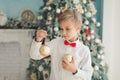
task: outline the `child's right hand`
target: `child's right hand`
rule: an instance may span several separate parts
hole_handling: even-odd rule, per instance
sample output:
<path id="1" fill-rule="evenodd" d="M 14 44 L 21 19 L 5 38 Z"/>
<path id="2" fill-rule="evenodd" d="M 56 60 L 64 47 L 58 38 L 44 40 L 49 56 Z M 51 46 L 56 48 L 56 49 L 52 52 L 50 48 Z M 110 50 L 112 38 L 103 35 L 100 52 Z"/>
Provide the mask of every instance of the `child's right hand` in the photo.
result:
<path id="1" fill-rule="evenodd" d="M 41 29 L 42 30 L 37 30 L 36 35 L 36 41 L 39 42 L 44 38 L 47 36 L 47 32 L 46 31 Z"/>

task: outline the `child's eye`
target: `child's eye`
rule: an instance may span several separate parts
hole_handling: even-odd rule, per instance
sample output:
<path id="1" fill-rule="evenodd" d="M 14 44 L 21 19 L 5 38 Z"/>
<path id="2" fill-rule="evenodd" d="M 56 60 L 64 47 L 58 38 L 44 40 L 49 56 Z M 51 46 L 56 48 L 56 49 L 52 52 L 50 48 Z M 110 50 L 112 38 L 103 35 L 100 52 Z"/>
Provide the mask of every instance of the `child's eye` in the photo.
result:
<path id="1" fill-rule="evenodd" d="M 69 31 L 71 29 L 68 28 L 65 30 Z"/>

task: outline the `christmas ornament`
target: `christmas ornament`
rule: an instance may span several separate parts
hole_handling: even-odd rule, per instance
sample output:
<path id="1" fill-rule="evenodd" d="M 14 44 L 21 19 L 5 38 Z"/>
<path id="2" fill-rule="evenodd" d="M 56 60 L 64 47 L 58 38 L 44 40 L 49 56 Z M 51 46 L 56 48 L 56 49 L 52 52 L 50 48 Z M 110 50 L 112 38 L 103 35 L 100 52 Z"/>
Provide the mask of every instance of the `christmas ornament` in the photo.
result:
<path id="1" fill-rule="evenodd" d="M 85 5 L 87 2 L 86 0 L 82 0 L 82 1 Z"/>
<path id="2" fill-rule="evenodd" d="M 101 50 L 99 52 L 100 54 L 104 54 L 102 53 L 105 51 Z"/>
<path id="3" fill-rule="evenodd" d="M 77 10 L 81 13 L 84 13 L 84 10 L 83 10 L 81 5 L 80 4 L 76 4 L 75 6 Z"/>
<path id="4" fill-rule="evenodd" d="M 54 31 L 58 31 L 59 30 L 57 26 L 56 28 L 55 26 Z"/>
<path id="5" fill-rule="evenodd" d="M 63 60 L 67 60 L 69 62 L 73 61 L 72 60 L 72 55 L 67 53 L 63 55 Z"/>
<path id="6" fill-rule="evenodd" d="M 99 70 L 99 67 L 97 65 L 93 68 L 96 70 Z"/>
<path id="7" fill-rule="evenodd" d="M 48 20 L 52 20 L 52 17 L 50 16 L 47 17 Z"/>
<path id="8" fill-rule="evenodd" d="M 78 0 L 73 0 L 74 5 L 75 4 L 79 4 L 81 2 Z"/>
<path id="9" fill-rule="evenodd" d="M 48 56 L 50 51 L 50 48 L 49 47 L 45 45 L 45 37 L 42 42 L 42 44 L 39 50 L 40 54 L 44 56 Z"/>
<path id="10" fill-rule="evenodd" d="M 95 41 L 96 43 L 100 43 L 101 42 L 100 39 L 96 38 Z"/>
<path id="11" fill-rule="evenodd" d="M 97 56 L 100 60 L 101 57 L 102 56 L 98 54 Z"/>
<path id="12" fill-rule="evenodd" d="M 84 23 L 84 24 L 89 25 L 89 21 L 87 19 Z"/>
<path id="13" fill-rule="evenodd" d="M 101 27 L 99 26 L 101 25 L 98 21 L 96 25 L 97 27 Z"/>
<path id="14" fill-rule="evenodd" d="M 60 13 L 60 9 L 58 7 L 56 10 L 57 15 L 58 14 Z"/>
<path id="15" fill-rule="evenodd" d="M 95 24 L 96 23 L 96 19 L 94 18 L 92 18 L 92 20 Z"/>
<path id="16" fill-rule="evenodd" d="M 50 6 L 46 8 L 49 10 L 49 12 L 52 8 Z"/>
<path id="17" fill-rule="evenodd" d="M 37 80 L 37 77 L 36 73 L 31 72 L 33 73 L 30 75 L 31 80 Z"/>
<path id="18" fill-rule="evenodd" d="M 87 36 L 87 41 L 90 41 L 91 37 L 89 36 Z"/>
<path id="19" fill-rule="evenodd" d="M 92 33 L 91 38 L 92 39 L 96 38 L 95 37 Z"/>
<path id="20" fill-rule="evenodd" d="M 87 26 L 86 31 L 87 35 L 90 36 L 91 34 L 91 32 L 89 28 Z"/>
<path id="21" fill-rule="evenodd" d="M 39 66 L 39 71 L 42 71 L 44 69 L 42 65 Z"/>
<path id="22" fill-rule="evenodd" d="M 94 34 L 95 31 L 93 30 L 91 30 L 91 34 Z"/>
<path id="23" fill-rule="evenodd" d="M 0 13 L 0 26 L 4 26 L 7 22 L 7 17 L 5 13 L 1 12 Z"/>
<path id="24" fill-rule="evenodd" d="M 95 8 L 94 4 L 92 3 L 88 4 L 89 8 L 90 6 L 90 10 L 93 16 L 94 15 L 95 15 L 97 11 Z"/>
<path id="25" fill-rule="evenodd" d="M 37 17 L 38 20 L 42 20 L 43 18 L 41 15 Z"/>
<path id="26" fill-rule="evenodd" d="M 89 12 L 85 13 L 86 17 L 88 17 L 88 18 L 92 16 L 93 15 Z"/>

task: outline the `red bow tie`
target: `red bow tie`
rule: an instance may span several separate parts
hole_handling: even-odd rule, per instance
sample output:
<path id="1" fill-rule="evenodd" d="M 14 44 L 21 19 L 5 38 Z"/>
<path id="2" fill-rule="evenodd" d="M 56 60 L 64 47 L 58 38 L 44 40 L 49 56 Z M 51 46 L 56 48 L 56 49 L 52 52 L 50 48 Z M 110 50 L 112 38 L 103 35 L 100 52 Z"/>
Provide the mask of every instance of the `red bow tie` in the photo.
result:
<path id="1" fill-rule="evenodd" d="M 76 43 L 71 43 L 66 40 L 64 42 L 65 45 L 70 45 L 72 47 L 76 47 Z"/>

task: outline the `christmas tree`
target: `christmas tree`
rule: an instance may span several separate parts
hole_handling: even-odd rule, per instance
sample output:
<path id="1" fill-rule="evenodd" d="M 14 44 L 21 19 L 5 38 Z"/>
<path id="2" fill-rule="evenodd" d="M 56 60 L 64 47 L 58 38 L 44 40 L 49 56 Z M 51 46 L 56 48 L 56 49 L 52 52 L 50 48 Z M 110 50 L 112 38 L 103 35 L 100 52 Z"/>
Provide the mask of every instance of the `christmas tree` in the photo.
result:
<path id="1" fill-rule="evenodd" d="M 96 10 L 93 2 L 90 1 L 92 0 L 43 0 L 44 4 L 40 7 L 39 17 L 38 15 L 37 23 L 38 21 L 39 23 L 38 29 L 43 29 L 47 31 L 48 32 L 48 36 L 47 36 L 49 40 L 53 40 L 52 39 L 60 36 L 59 27 L 57 20 L 57 17 L 61 15 L 61 13 L 68 9 L 77 9 L 82 15 L 83 22 L 81 31 L 80 32 L 80 36 L 79 36 L 81 40 L 82 40 L 84 44 L 88 46 L 91 52 L 92 61 L 93 71 L 94 69 L 93 73 L 92 80 L 108 80 L 107 75 L 107 70 L 108 68 L 106 62 L 105 64 L 104 55 L 104 50 L 100 36 L 99 36 L 97 31 L 99 30 L 96 28 L 100 26 L 100 23 L 96 21 L 95 15 L 97 11 Z M 28 69 L 29 71 L 29 76 L 31 80 L 44 80 L 45 78 L 47 79 L 49 78 L 50 70 L 50 58 L 49 56 L 41 60 L 30 60 L 30 65 Z M 46 73 L 48 75 L 43 75 Z"/>

